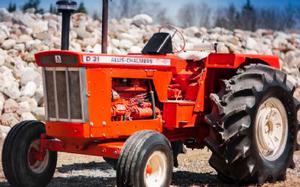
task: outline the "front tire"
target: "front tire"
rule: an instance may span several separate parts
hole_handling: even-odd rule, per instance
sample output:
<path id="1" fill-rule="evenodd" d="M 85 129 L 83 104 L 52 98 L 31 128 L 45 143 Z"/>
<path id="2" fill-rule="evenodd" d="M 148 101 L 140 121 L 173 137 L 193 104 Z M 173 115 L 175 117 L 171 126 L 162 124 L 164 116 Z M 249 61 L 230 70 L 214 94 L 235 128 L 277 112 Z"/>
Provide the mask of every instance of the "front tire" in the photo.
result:
<path id="1" fill-rule="evenodd" d="M 143 187 L 165 187 L 170 186 L 173 167 L 173 156 L 170 143 L 166 137 L 159 133 L 152 131 L 139 131 L 131 136 L 125 143 L 120 156 L 118 160 L 117 169 L 117 186 L 120 187 L 126 186 Z"/>
<path id="2" fill-rule="evenodd" d="M 261 184 L 267 181 L 273 182 L 284 179 L 286 174 L 286 169 L 292 165 L 297 131 L 297 111 L 293 97 L 294 87 L 288 82 L 285 74 L 279 71 L 264 65 L 249 65 L 244 68 L 239 70 L 237 75 L 228 80 L 223 81 L 223 86 L 219 93 L 210 95 L 213 102 L 213 108 L 212 113 L 206 116 L 207 121 L 215 133 L 219 138 L 216 140 L 206 139 L 207 144 L 213 151 L 209 163 L 218 173 L 219 178 L 227 182 L 236 183 L 256 183 Z"/>
<path id="3" fill-rule="evenodd" d="M 8 134 L 4 142 L 2 153 L 2 158 L 3 170 L 6 177 L 9 183 L 13 186 L 20 187 L 18 186 L 29 187 L 41 187 L 45 186 L 49 183 L 52 178 L 55 171 L 57 159 L 57 154 L 58 153 L 46 150 L 44 157 L 40 159 L 36 158 L 38 153 L 40 144 L 40 136 L 45 133 L 45 128 L 43 123 L 35 121 L 25 121 L 15 125 Z"/>

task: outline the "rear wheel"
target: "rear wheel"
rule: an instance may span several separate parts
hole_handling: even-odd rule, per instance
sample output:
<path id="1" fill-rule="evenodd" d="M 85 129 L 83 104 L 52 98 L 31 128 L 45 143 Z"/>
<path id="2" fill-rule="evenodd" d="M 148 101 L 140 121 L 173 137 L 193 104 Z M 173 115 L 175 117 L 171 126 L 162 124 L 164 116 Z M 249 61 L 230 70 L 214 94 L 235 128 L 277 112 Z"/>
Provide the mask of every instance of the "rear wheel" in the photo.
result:
<path id="1" fill-rule="evenodd" d="M 171 179 L 173 167 L 173 157 L 170 142 L 162 134 L 152 131 L 140 131 L 131 136 L 125 143 L 118 161 L 117 170 L 117 184 L 119 187 L 123 186 L 150 187 L 154 186 L 161 187 L 169 186 L 171 182 Z"/>
<path id="2" fill-rule="evenodd" d="M 49 183 L 53 176 L 56 166 L 57 157 L 57 153 L 46 150 L 45 154 L 43 156 L 39 153 L 40 147 L 40 138 L 41 134 L 45 133 L 45 129 L 44 125 L 40 122 L 34 121 L 24 121 L 14 126 L 9 133 L 5 140 L 3 149 L 2 154 L 2 161 L 4 173 L 9 183 L 13 186 L 36 187 L 40 187 L 45 186 Z"/>
<path id="3" fill-rule="evenodd" d="M 288 82 L 285 74 L 279 71 L 264 65 L 250 65 L 238 71 L 238 74 L 229 80 L 225 80 L 222 88 L 219 93 L 211 95 L 213 103 L 213 108 L 212 113 L 206 116 L 207 121 L 218 137 L 217 139 L 206 139 L 208 146 L 212 149 L 213 153 L 209 162 L 212 167 L 216 169 L 221 180 L 234 183 L 247 183 L 252 182 L 261 184 L 267 181 L 273 182 L 285 178 L 287 168 L 293 165 L 293 154 L 296 142 L 297 124 L 297 110 L 293 96 L 293 86 Z"/>

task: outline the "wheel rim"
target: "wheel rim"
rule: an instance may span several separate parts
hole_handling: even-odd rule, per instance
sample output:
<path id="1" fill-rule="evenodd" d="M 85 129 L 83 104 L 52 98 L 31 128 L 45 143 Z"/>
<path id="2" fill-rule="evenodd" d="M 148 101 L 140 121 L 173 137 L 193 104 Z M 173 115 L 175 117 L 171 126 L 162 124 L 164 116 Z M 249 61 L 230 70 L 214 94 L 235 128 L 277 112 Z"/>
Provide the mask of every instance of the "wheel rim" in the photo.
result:
<path id="1" fill-rule="evenodd" d="M 273 161 L 279 158 L 282 154 L 286 146 L 288 133 L 288 126 L 287 113 L 285 107 L 279 99 L 272 97 L 270 97 L 260 105 L 256 115 L 255 127 L 256 129 L 256 140 L 259 152 L 262 157 L 269 161 Z"/>
<path id="2" fill-rule="evenodd" d="M 156 151 L 152 153 L 152 154 L 149 158 L 146 164 L 146 166 L 144 172 L 144 181 L 146 185 L 146 186 L 150 187 L 155 186 L 163 186 L 167 176 L 167 158 L 165 154 L 163 152 L 159 151 Z"/>
<path id="3" fill-rule="evenodd" d="M 38 140 L 34 140 L 30 145 L 27 154 L 27 163 L 30 170 L 35 173 L 40 174 L 44 172 L 48 165 L 49 161 L 49 153 L 47 149 L 46 152 L 43 158 L 41 159 L 39 159 L 40 153 L 39 154 L 40 146 L 40 141 Z"/>

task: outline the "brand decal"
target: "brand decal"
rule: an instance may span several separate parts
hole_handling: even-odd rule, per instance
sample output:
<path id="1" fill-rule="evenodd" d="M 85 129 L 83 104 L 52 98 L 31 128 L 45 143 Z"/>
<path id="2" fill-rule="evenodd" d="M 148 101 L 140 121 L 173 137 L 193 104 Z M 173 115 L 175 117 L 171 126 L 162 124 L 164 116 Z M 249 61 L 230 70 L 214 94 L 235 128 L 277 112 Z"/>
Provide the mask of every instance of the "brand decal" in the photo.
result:
<path id="1" fill-rule="evenodd" d="M 92 56 L 84 55 L 83 58 L 83 62 L 86 63 L 105 64 L 116 64 L 135 65 L 140 65 L 159 66 L 170 66 L 171 64 L 171 60 L 169 59 L 150 58 L 146 58 L 130 57 L 123 57 L 105 56 Z"/>
<path id="2" fill-rule="evenodd" d="M 60 55 L 55 55 L 55 63 L 60 64 L 62 63 L 62 60 Z"/>

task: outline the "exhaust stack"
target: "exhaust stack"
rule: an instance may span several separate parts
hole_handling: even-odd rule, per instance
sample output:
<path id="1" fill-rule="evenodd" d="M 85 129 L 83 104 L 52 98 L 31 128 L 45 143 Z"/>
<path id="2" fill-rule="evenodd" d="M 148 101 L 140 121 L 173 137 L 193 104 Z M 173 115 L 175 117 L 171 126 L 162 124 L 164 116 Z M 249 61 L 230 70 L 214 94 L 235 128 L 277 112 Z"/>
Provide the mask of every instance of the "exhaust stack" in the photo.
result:
<path id="1" fill-rule="evenodd" d="M 102 53 L 105 54 L 107 53 L 108 39 L 108 14 L 109 4 L 108 0 L 103 0 L 102 17 Z"/>
<path id="2" fill-rule="evenodd" d="M 76 9 L 77 11 L 77 4 L 75 1 L 67 0 L 58 0 L 56 4 L 58 12 L 62 13 L 62 25 L 61 44 L 61 50 L 69 50 L 69 41 L 70 25 L 70 21 L 71 15 Z"/>

